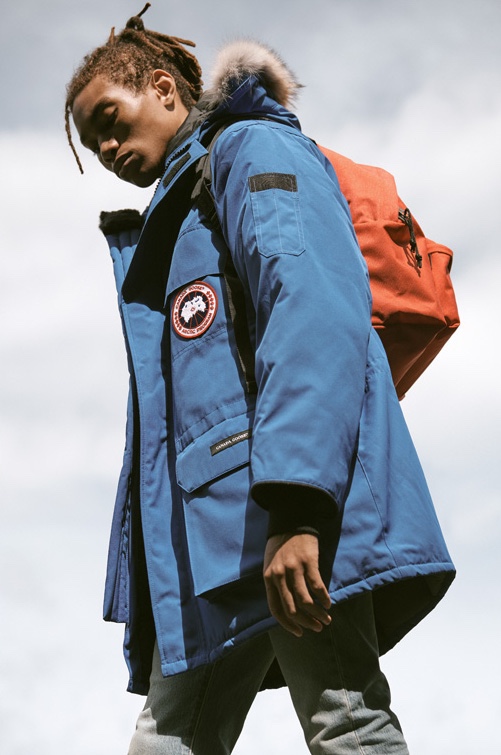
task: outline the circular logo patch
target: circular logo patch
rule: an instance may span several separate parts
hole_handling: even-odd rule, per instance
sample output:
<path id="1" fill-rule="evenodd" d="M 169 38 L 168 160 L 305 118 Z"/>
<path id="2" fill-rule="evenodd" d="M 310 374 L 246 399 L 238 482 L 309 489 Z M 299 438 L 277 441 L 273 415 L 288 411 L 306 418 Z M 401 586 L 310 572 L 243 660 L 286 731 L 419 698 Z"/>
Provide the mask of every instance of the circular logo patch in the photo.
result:
<path id="1" fill-rule="evenodd" d="M 207 331 L 216 316 L 218 305 L 218 301 L 216 293 L 210 285 L 199 281 L 195 282 L 189 286 L 182 289 L 175 297 L 172 314 L 172 321 L 175 332 L 181 337 L 189 339 L 198 337 Z"/>

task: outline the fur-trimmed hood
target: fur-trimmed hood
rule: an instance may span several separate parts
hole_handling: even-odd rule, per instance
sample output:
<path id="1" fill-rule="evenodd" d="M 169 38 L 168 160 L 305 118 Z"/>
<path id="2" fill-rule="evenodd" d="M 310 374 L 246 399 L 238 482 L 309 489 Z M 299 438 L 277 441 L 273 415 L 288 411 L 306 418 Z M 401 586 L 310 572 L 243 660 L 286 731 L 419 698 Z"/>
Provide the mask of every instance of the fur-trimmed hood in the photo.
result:
<path id="1" fill-rule="evenodd" d="M 228 99 L 234 90 L 250 76 L 256 77 L 269 96 L 285 108 L 289 110 L 294 103 L 301 85 L 293 73 L 275 51 L 261 43 L 247 39 L 241 39 L 230 43 L 221 49 L 216 59 L 211 75 L 211 85 L 206 91 L 206 95 L 215 105 L 219 105 Z"/>
<path id="2" fill-rule="evenodd" d="M 244 39 L 235 41 L 222 48 L 217 56 L 211 75 L 211 84 L 205 91 L 174 138 L 170 141 L 166 159 L 198 129 L 198 138 L 202 138 L 221 119 L 263 117 L 283 123 L 300 130 L 300 125 L 296 116 L 291 110 L 301 85 L 292 72 L 283 61 L 273 50 L 258 42 Z"/>

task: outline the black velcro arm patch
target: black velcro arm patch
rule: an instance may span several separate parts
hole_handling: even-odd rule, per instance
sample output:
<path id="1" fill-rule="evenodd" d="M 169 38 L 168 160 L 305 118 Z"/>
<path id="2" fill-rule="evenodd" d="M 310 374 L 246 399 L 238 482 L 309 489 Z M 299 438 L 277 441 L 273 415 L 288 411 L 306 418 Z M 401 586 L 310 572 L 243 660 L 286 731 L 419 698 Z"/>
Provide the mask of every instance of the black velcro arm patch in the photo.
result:
<path id="1" fill-rule="evenodd" d="M 251 176 L 248 179 L 250 191 L 255 192 L 271 189 L 278 189 L 291 192 L 297 192 L 297 180 L 295 174 L 273 173 L 264 173 Z"/>

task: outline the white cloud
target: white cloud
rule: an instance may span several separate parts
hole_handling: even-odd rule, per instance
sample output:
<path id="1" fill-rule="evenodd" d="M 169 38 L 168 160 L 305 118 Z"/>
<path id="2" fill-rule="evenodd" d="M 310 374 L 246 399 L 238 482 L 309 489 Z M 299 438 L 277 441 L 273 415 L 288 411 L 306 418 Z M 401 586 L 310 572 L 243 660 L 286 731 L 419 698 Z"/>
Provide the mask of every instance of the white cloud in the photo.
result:
<path id="1" fill-rule="evenodd" d="M 147 23 L 179 33 L 193 33 L 204 61 L 224 36 L 240 31 L 267 38 L 309 85 L 300 104 L 305 130 L 329 147 L 393 171 L 402 194 L 430 235 L 455 249 L 454 277 L 463 324 L 403 403 L 460 576 L 441 606 L 383 661 L 393 687 L 394 703 L 414 752 L 465 755 L 491 749 L 497 730 L 496 694 L 500 665 L 494 650 L 501 627 L 495 579 L 500 567 L 499 448 L 500 404 L 497 387 L 500 370 L 497 301 L 501 268 L 497 246 L 497 213 L 500 116 L 493 93 L 499 91 L 499 47 L 493 33 L 501 12 L 498 2 L 449 2 L 425 2 L 402 9 L 400 1 L 366 2 L 311 3 L 305 19 L 303 1 L 270 7 L 265 25 L 261 0 L 239 13 L 231 1 L 219 4 L 217 20 L 210 4 L 176 5 L 175 28 L 172 19 L 173 4 L 155 5 Z M 109 520 L 122 449 L 127 375 L 107 244 L 96 227 L 99 210 L 145 205 L 149 194 L 121 184 L 85 156 L 86 176 L 79 175 L 61 129 L 60 136 L 37 131 L 37 109 L 55 104 L 54 91 L 85 47 L 106 34 L 97 30 L 139 10 L 134 3 L 109 3 L 103 19 L 99 3 L 86 3 L 84 20 L 74 10 L 82 4 L 54 3 L 48 16 L 52 33 L 67 41 L 56 48 L 62 70 L 37 80 L 43 91 L 33 109 L 17 89 L 18 121 L 33 128 L 1 133 L 3 211 L 0 292 L 0 465 L 1 617 L 0 670 L 3 740 L 10 755 L 28 755 L 35 744 L 38 755 L 112 755 L 124 752 L 142 699 L 125 694 L 126 674 L 120 651 L 121 629 L 99 623 Z M 306 750 L 285 691 L 261 694 L 249 718 L 235 754 L 299 752 Z M 42 32 L 32 38 L 26 60 L 50 60 Z M 408 85 L 391 96 L 395 66 L 402 66 Z M 25 1 L 23 23 L 28 24 L 35 6 Z M 2 50 L 13 49 L 10 38 Z"/>
<path id="2" fill-rule="evenodd" d="M 110 264 L 105 241 L 95 226 L 101 207 L 142 206 L 147 194 L 111 183 L 92 166 L 84 179 L 75 172 L 63 141 L 8 136 L 10 153 L 19 154 L 19 141 L 32 145 L 24 154 L 26 165 L 4 166 L 12 184 L 34 164 L 38 167 L 21 206 L 10 204 L 0 297 L 2 309 L 0 337 L 4 368 L 2 376 L 3 433 L 1 439 L 5 513 L 3 573 L 15 573 L 10 590 L 4 591 L 2 615 L 11 616 L 0 656 L 9 726 L 6 733 L 14 751 L 24 755 L 35 730 L 40 755 L 63 753 L 74 728 L 85 732 L 72 749 L 75 755 L 92 750 L 97 755 L 123 751 L 141 701 L 123 693 L 126 680 L 119 649 L 121 630 L 98 624 L 108 526 L 122 447 L 126 372 Z M 461 281 L 459 296 L 464 324 L 403 403 L 428 475 L 454 556 L 463 570 L 451 598 L 385 661 L 394 691 L 395 706 L 416 749 L 442 755 L 443 741 L 456 737 L 455 751 L 467 753 L 471 735 L 453 722 L 455 714 L 467 726 L 465 702 L 454 693 L 454 711 L 442 705 L 446 687 L 459 685 L 454 654 L 470 644 L 471 625 L 458 622 L 458 607 L 467 603 L 485 617 L 490 609 L 489 580 L 478 559 L 498 559 L 499 516 L 496 508 L 494 456 L 500 404 L 495 400 L 500 357 L 493 345 L 497 278 L 501 271 L 491 256 L 489 277 L 478 264 Z M 279 738 L 286 751 L 301 750 L 302 738 L 285 690 L 259 696 L 236 752 L 245 755 L 258 745 L 262 755 L 277 752 Z M 21 723 L 15 702 L 22 693 L 27 706 L 36 712 L 29 731 Z M 485 586 L 472 602 L 471 574 L 484 578 Z M 469 661 L 460 683 L 473 685 L 474 666 Z M 107 723 L 88 728 L 86 720 L 102 721 L 99 706 L 107 706 Z M 48 723 L 56 705 L 61 726 L 56 734 Z M 430 721 L 430 736 L 420 729 L 424 719 Z M 492 616 L 489 632 L 495 632 L 497 613 Z M 477 651 L 484 663 L 487 644 Z M 27 676 L 31 680 L 27 690 L 19 686 Z M 435 679 L 432 691 L 428 686 L 431 673 Z M 107 197 L 113 187 L 113 206 Z"/>

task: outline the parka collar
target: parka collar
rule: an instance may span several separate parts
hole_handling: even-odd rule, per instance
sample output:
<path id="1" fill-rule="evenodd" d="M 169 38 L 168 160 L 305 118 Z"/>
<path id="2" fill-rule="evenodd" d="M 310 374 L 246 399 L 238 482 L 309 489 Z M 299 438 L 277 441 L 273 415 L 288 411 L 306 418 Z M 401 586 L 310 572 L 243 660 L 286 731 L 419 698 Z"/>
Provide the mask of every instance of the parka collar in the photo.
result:
<path id="1" fill-rule="evenodd" d="M 300 129 L 298 118 L 289 110 L 292 105 L 301 86 L 291 71 L 274 51 L 260 43 L 248 40 L 239 40 L 223 48 L 217 56 L 212 75 L 212 84 L 203 94 L 169 144 L 165 160 L 169 162 L 176 150 L 200 129 L 200 138 L 218 121 L 232 117 L 266 117 Z"/>

